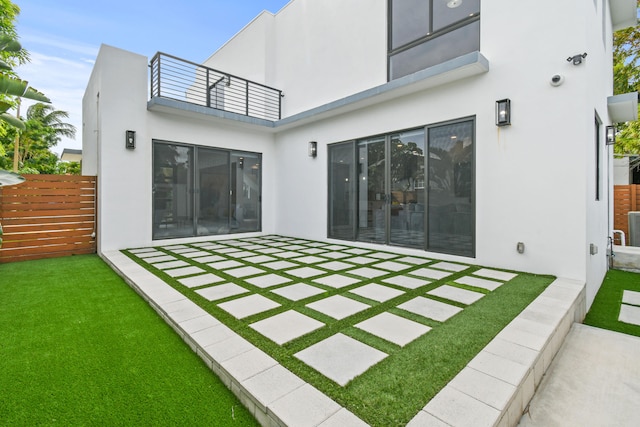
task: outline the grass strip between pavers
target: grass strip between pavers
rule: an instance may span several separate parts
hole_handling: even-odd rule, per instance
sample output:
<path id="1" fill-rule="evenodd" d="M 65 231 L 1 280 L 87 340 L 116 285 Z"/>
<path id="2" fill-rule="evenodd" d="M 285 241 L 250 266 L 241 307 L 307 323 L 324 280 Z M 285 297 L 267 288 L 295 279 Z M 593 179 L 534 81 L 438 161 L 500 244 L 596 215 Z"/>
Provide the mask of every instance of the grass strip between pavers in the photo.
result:
<path id="1" fill-rule="evenodd" d="M 140 297 L 95 254 L 0 265 L 0 403 L 0 425 L 63 425 L 205 425 L 210 426 L 257 425 L 255 420 L 237 399 L 146 302 Z"/>
<path id="2" fill-rule="evenodd" d="M 607 273 L 590 309 L 585 318 L 584 324 L 640 337 L 640 326 L 621 322 L 618 319 L 622 302 L 623 294 L 625 290 L 640 292 L 640 273 L 629 272 L 620 270 L 609 270 Z"/>
<path id="3" fill-rule="evenodd" d="M 194 288 L 186 288 L 179 281 L 129 252 L 124 252 L 142 266 L 155 274 L 249 341 L 267 353 L 288 369 L 323 392 L 372 426 L 404 425 L 482 349 L 501 330 L 553 281 L 552 277 L 520 273 L 513 279 L 493 291 L 452 283 L 455 279 L 479 269 L 476 265 L 416 289 L 396 288 L 404 291 L 403 295 L 381 303 L 349 293 L 349 298 L 370 304 L 371 308 L 338 321 L 305 306 L 310 303 L 334 295 L 343 295 L 351 289 L 370 283 L 377 283 L 393 288 L 390 284 L 382 282 L 383 279 L 430 266 L 439 261 L 429 258 L 426 264 L 415 265 L 398 273 L 391 273 L 338 289 L 323 286 L 311 280 L 319 276 L 306 279 L 291 277 L 294 281 L 265 289 L 253 285 L 168 250 L 157 247 L 155 249 L 200 267 L 224 279 L 224 283 L 234 283 L 279 303 L 280 307 L 238 320 L 217 306 L 221 303 L 245 296 L 241 295 L 210 302 L 194 291 L 211 285 Z M 339 332 L 344 334 L 390 355 L 343 387 L 330 380 L 295 357 L 295 353 Z M 444 323 L 435 321 L 401 310 L 397 306 L 444 284 L 487 294 Z M 325 323 L 324 327 L 280 346 L 248 326 L 253 323 L 291 309 Z M 358 323 L 382 312 L 389 312 L 429 326 L 432 330 L 403 347 L 386 341 L 354 327 Z M 291 301 L 270 291 L 293 283 L 304 283 L 325 289 L 326 293 L 297 301 Z M 255 265 L 268 273 L 288 276 L 283 270 L 272 270 L 261 265 Z M 230 259 L 236 259 L 210 248 L 209 252 Z M 442 300 L 464 308 L 463 304 Z M 349 277 L 343 270 L 325 275 L 340 273 Z M 201 241 L 193 249 L 201 250 Z M 223 239 L 214 244 L 226 244 Z"/>

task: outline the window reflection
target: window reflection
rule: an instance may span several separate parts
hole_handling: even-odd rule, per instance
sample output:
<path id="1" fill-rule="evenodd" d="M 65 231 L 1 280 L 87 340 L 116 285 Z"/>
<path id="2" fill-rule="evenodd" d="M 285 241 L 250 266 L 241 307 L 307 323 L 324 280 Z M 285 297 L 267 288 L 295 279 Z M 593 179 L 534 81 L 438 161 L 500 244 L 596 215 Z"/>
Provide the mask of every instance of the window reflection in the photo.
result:
<path id="1" fill-rule="evenodd" d="M 390 16 L 389 49 L 389 79 L 393 80 L 471 52 L 479 50 L 480 29 L 479 31 L 480 0 L 390 0 L 389 12 Z"/>
<path id="2" fill-rule="evenodd" d="M 428 148 L 429 156 L 427 161 L 428 169 L 428 249 L 432 250 L 471 256 L 473 255 L 474 217 L 473 194 L 474 173 L 473 168 L 473 122 L 464 122 L 429 128 L 428 133 Z"/>

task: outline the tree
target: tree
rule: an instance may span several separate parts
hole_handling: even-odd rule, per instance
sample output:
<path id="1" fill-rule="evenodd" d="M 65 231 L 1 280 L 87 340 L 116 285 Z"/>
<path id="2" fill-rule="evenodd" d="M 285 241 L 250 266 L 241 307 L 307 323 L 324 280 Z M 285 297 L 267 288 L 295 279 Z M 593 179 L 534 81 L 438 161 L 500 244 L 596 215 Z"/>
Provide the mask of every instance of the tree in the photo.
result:
<path id="1" fill-rule="evenodd" d="M 24 130 L 18 133 L 19 151 L 13 154 L 22 168 L 31 168 L 41 173 L 58 173 L 58 157 L 49 150 L 56 145 L 62 137 L 75 138 L 76 128 L 64 120 L 68 118 L 68 112 L 57 110 L 50 104 L 37 103 L 30 106 L 27 110 Z"/>
<path id="2" fill-rule="evenodd" d="M 636 91 L 640 92 L 640 27 L 633 27 L 620 30 L 614 33 L 613 67 L 614 77 L 614 94 L 622 94 Z M 614 150 L 618 154 L 640 154 L 640 121 L 624 123 L 618 125 L 618 133 Z"/>

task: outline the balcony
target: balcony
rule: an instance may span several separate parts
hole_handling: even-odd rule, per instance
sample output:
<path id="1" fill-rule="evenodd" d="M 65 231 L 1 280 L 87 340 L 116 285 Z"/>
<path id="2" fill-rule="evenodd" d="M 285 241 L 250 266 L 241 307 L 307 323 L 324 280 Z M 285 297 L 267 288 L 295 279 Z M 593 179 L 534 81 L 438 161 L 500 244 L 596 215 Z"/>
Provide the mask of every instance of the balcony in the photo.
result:
<path id="1" fill-rule="evenodd" d="M 150 65 L 151 98 L 164 98 L 251 117 L 275 122 L 281 118 L 281 105 L 282 91 L 273 88 L 166 54 L 159 52 L 152 58 Z"/>

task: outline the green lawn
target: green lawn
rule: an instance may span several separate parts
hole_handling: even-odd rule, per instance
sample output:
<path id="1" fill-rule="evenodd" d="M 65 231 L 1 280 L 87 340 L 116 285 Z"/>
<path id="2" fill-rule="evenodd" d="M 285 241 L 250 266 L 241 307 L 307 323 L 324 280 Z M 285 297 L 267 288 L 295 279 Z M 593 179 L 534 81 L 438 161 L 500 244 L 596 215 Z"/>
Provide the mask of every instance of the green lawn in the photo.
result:
<path id="1" fill-rule="evenodd" d="M 249 413 L 169 326 L 96 255 L 88 255 L 0 265 L 0 425 L 204 425 L 211 426 L 258 425 Z"/>
<path id="2" fill-rule="evenodd" d="M 618 270 L 610 270 L 607 274 L 599 291 L 584 321 L 585 324 L 631 335 L 640 336 L 640 326 L 628 324 L 618 321 L 619 314 L 624 290 L 628 290 L 640 292 L 640 274 Z"/>

